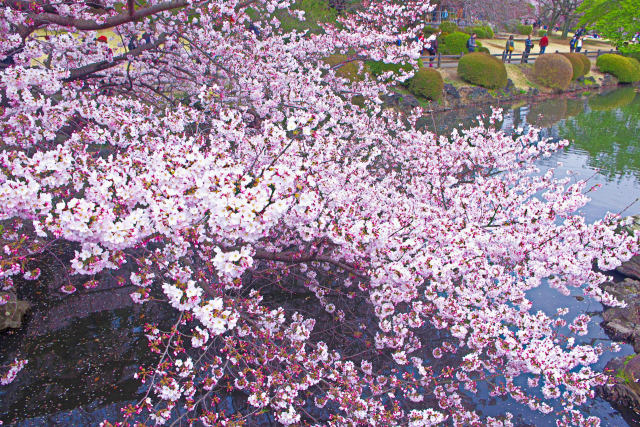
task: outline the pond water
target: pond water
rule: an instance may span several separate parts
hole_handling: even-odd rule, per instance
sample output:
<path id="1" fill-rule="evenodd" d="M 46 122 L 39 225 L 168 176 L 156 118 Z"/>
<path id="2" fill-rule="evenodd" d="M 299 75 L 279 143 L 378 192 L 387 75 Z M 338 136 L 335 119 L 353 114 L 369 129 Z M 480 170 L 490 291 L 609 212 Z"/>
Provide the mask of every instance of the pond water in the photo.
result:
<path id="1" fill-rule="evenodd" d="M 114 418 L 122 405 L 139 397 L 140 385 L 131 376 L 145 359 L 146 341 L 141 327 L 152 317 L 157 321 L 170 321 L 171 314 L 156 307 L 130 305 L 127 288 L 103 290 L 104 294 L 77 295 L 56 301 L 38 300 L 37 290 L 33 292 L 34 309 L 20 330 L 0 332 L 0 362 L 6 362 L 17 355 L 29 359 L 29 363 L 10 386 L 0 388 L 0 420 L 19 425 L 94 425 L 105 419 Z M 592 185 L 601 184 L 600 189 L 591 194 L 592 201 L 580 211 L 590 222 L 601 218 L 609 211 L 631 215 L 640 214 L 640 203 L 632 204 L 640 195 L 640 97 L 632 87 L 624 87 L 606 93 L 570 98 L 557 98 L 538 103 L 502 106 L 505 110 L 504 130 L 533 125 L 544 128 L 544 136 L 569 139 L 573 142 L 568 148 L 540 161 L 539 166 L 542 172 L 552 167 L 562 173 L 572 169 L 577 179 L 589 179 Z M 562 295 L 542 285 L 528 294 L 534 305 L 551 314 L 559 306 L 569 307 L 573 316 L 586 311 L 594 317 L 587 336 L 583 337 L 586 342 L 609 340 L 600 326 L 601 305 Z M 498 415 L 510 410 L 514 414 L 518 425 L 555 425 L 553 418 L 534 413 L 508 401 L 491 398 L 481 391 L 473 400 L 479 410 L 486 415 Z M 585 410 L 601 418 L 604 426 L 634 425 L 640 423 L 640 417 L 628 411 L 615 409 L 606 401 L 596 397 Z M 486 114 L 489 108 L 475 108 L 438 114 L 426 121 L 441 134 L 471 122 L 480 114 Z M 624 345 L 622 353 L 604 355 L 597 367 L 601 369 L 612 357 L 632 353 L 631 347 Z M 55 273 L 51 272 L 40 280 L 56 280 Z"/>

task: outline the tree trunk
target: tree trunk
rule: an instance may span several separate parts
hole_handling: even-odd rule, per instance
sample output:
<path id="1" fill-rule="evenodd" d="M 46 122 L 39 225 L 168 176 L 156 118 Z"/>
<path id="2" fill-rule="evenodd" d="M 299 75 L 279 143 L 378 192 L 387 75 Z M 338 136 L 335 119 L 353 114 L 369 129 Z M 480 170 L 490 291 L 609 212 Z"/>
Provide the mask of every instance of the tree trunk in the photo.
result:
<path id="1" fill-rule="evenodd" d="M 567 38 L 568 33 L 571 21 L 569 19 L 565 19 L 565 20 L 562 31 L 562 38 L 565 39 Z"/>

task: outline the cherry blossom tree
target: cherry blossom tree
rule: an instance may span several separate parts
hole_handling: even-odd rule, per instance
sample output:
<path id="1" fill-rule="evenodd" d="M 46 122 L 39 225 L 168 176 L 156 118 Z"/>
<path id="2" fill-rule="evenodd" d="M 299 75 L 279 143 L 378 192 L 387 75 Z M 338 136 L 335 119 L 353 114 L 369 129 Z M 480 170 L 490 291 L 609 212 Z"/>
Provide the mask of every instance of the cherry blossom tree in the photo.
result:
<path id="1" fill-rule="evenodd" d="M 107 271 L 126 272 L 135 303 L 163 300 L 176 310 L 176 322 L 169 330 L 150 323 L 145 331 L 158 363 L 141 367 L 137 375 L 147 388 L 140 401 L 124 409 L 122 423 L 196 421 L 209 426 L 231 421 L 248 423 L 265 413 L 280 423 L 433 425 L 439 423 L 509 425 L 511 416 L 481 418 L 465 401 L 483 382 L 494 396 L 507 396 L 544 414 L 556 410 L 559 424 L 596 425 L 599 420 L 582 415 L 580 408 L 607 379 L 590 368 L 606 347 L 581 343 L 573 336 L 586 334 L 587 316 L 568 319 L 565 308 L 550 316 L 532 307 L 526 291 L 547 284 L 566 295 L 571 289 L 612 306 L 618 303 L 597 286 L 605 277 L 592 269 L 611 270 L 638 251 L 636 237 L 616 232 L 622 220 L 613 214 L 591 225 L 575 212 L 587 202 L 588 183 L 537 171 L 532 162 L 567 144 L 541 139 L 533 128 L 509 136 L 493 127 L 501 111 L 471 128 L 440 136 L 417 127 L 422 110 L 402 114 L 383 108 L 380 96 L 389 90 L 388 75 L 346 81 L 323 59 L 336 52 L 359 64 L 366 59 L 415 64 L 422 46 L 413 41 L 423 26 L 417 21 L 431 7 L 423 2 L 369 2 L 314 34 L 282 31 L 274 12 L 281 9 L 304 21 L 304 13 L 285 1 L 259 0 L 63 2 L 3 0 L 0 27 L 1 92 L 0 217 L 9 226 L 0 273 L 4 289 L 14 287 L 14 277 L 36 278 L 39 272 L 28 268 L 49 245 L 65 245 L 75 254 L 69 266 L 76 279 L 59 290 L 69 294 L 96 286 Z M 231 394 L 242 402 L 234 414 L 219 410 L 217 404 Z M 25 362 L 16 361 L 8 376 L 14 376 Z M 393 78 L 406 80 L 412 70 Z"/>

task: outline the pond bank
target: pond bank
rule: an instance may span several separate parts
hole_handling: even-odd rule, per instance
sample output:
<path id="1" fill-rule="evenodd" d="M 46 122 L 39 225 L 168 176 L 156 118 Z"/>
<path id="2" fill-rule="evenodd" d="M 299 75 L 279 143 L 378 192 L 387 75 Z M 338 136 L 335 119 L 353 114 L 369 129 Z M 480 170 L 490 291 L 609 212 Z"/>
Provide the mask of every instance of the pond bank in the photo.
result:
<path id="1" fill-rule="evenodd" d="M 601 288 L 627 304 L 627 307 L 604 307 L 602 326 L 610 337 L 616 340 L 628 342 L 632 345 L 635 353 L 624 357 L 617 357 L 613 359 L 606 365 L 605 370 L 611 377 L 613 385 L 606 387 L 602 387 L 597 391 L 602 397 L 616 405 L 628 407 L 636 413 L 640 413 L 640 276 L 640 255 L 636 255 L 615 270 L 620 275 L 617 280 L 609 281 L 601 284 Z M 633 216 L 633 222 L 626 228 L 630 232 L 640 231 L 640 216 Z"/>
<path id="2" fill-rule="evenodd" d="M 508 83 L 504 89 L 491 90 L 465 82 L 459 78 L 455 69 L 437 69 L 443 75 L 444 85 L 442 100 L 433 102 L 418 98 L 402 87 L 396 87 L 393 94 L 384 96 L 383 100 L 388 107 L 400 110 L 407 110 L 422 106 L 428 112 L 442 112 L 477 106 L 488 105 L 500 106 L 505 103 L 511 103 L 519 101 L 536 102 L 558 97 L 616 87 L 620 85 L 617 79 L 609 74 L 604 74 L 596 70 L 592 70 L 585 76 L 571 82 L 570 87 L 563 91 L 554 90 L 541 86 L 533 81 L 531 64 L 507 64 Z"/>

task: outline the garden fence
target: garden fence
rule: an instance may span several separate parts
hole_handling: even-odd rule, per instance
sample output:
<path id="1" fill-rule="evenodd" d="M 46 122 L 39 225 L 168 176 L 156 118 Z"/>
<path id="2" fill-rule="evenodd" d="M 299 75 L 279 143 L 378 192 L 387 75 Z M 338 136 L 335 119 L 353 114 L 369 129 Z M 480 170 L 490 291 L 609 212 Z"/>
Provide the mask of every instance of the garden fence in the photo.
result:
<path id="1" fill-rule="evenodd" d="M 439 53 L 433 56 L 422 56 L 424 65 L 439 68 L 450 68 L 457 67 L 458 61 L 462 58 L 463 54 L 453 55 L 443 55 Z M 537 52 L 531 52 L 527 55 L 523 53 L 513 53 L 509 59 L 504 53 L 494 54 L 491 55 L 499 58 L 506 63 L 534 63 L 537 57 L 539 57 L 541 54 Z M 594 58 L 594 59 L 603 54 L 612 53 L 619 54 L 620 52 L 614 49 L 606 50 L 599 49 L 595 50 L 589 50 L 585 49 L 579 53 L 585 54 L 589 58 Z M 559 53 L 557 49 L 555 53 Z"/>

